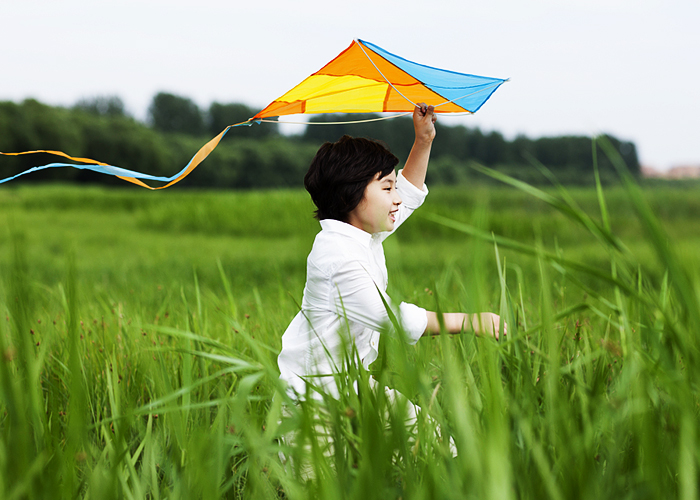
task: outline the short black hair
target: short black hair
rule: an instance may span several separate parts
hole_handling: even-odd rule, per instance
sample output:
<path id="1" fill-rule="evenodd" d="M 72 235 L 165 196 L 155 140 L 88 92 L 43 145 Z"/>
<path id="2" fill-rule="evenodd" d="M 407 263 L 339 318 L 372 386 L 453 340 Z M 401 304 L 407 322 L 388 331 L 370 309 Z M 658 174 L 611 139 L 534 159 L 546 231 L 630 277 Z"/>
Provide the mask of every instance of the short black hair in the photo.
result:
<path id="1" fill-rule="evenodd" d="M 379 174 L 380 179 L 393 172 L 399 160 L 384 144 L 374 140 L 343 135 L 336 143 L 326 142 L 320 147 L 314 158 L 304 179 L 304 184 L 317 208 L 315 215 L 318 220 L 333 219 L 346 222 L 349 215 L 357 206 L 363 198 L 366 186 Z"/>

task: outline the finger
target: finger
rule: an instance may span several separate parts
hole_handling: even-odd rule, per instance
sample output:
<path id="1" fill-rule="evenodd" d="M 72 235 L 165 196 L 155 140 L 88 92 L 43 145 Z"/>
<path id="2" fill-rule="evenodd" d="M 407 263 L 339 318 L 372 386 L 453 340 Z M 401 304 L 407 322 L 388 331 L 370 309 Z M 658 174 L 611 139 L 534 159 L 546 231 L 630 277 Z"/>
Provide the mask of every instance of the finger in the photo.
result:
<path id="1" fill-rule="evenodd" d="M 431 122 L 434 124 L 436 122 L 437 116 L 435 113 L 435 109 L 434 106 L 430 105 L 432 106 L 428 106 L 426 110 L 426 114 L 430 115 Z"/>

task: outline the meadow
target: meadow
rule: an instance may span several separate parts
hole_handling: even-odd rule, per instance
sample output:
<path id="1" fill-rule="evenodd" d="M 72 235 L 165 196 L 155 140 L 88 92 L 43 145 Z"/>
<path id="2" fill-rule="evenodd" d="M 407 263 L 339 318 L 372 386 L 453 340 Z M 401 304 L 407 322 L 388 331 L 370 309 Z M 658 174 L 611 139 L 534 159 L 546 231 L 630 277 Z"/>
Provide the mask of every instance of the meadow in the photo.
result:
<path id="1" fill-rule="evenodd" d="M 305 260 L 318 228 L 307 193 L 293 190 L 245 191 L 144 190 L 53 185 L 19 185 L 0 188 L 0 498 L 178 499 L 245 498 L 698 498 L 700 276 L 700 198 L 697 185 L 640 187 L 621 170 L 622 182 L 612 187 L 536 189 L 482 168 L 481 172 L 505 183 L 433 188 L 424 206 L 386 243 L 390 296 L 434 310 L 496 311 L 508 320 L 509 336 L 498 341 L 469 334 L 424 338 L 413 348 L 400 341 L 400 331 L 383 334 L 380 357 L 371 368 L 376 385 L 349 354 L 338 380 L 342 397 L 291 405 L 276 376 L 281 334 L 298 310 L 305 278 Z M 396 387 L 424 409 L 413 434 L 402 425 L 403 409 L 388 402 L 382 387 Z M 332 452 L 323 452 L 323 433 L 333 436 Z M 279 438 L 296 433 L 294 445 Z"/>

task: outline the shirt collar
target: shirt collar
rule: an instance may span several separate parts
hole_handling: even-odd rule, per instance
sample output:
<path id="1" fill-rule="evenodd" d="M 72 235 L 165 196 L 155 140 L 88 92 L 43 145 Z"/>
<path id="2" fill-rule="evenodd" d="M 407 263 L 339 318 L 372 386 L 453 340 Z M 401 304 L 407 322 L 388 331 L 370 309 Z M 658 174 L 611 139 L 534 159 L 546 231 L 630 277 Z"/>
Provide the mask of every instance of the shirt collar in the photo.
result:
<path id="1" fill-rule="evenodd" d="M 370 242 L 372 238 L 371 234 L 347 223 L 333 219 L 322 219 L 320 223 L 323 231 L 339 233 L 352 238 L 357 241 L 368 247 L 370 246 Z"/>

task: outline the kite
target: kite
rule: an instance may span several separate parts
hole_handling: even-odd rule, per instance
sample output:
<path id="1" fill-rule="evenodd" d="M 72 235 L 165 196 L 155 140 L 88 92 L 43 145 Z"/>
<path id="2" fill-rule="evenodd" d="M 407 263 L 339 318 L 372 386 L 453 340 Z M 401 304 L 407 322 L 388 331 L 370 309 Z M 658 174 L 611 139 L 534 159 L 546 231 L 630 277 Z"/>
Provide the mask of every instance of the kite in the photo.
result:
<path id="1" fill-rule="evenodd" d="M 180 181 L 190 173 L 212 152 L 231 128 L 267 121 L 271 118 L 295 114 L 412 112 L 418 102 L 434 106 L 436 113 L 475 113 L 506 79 L 493 78 L 455 72 L 419 64 L 393 54 L 369 42 L 355 39 L 350 46 L 318 71 L 314 73 L 245 122 L 230 125 L 201 148 L 181 171 L 171 177 L 154 176 L 114 166 L 87 158 L 73 157 L 59 151 L 41 150 L 16 153 L 0 153 L 0 155 L 14 156 L 38 153 L 47 153 L 64 157 L 78 164 L 52 163 L 32 168 L 11 177 L 0 179 L 0 184 L 32 172 L 54 167 L 71 167 L 90 170 L 114 176 L 152 190 L 166 188 Z M 161 187 L 150 187 L 143 180 L 166 182 Z"/>

